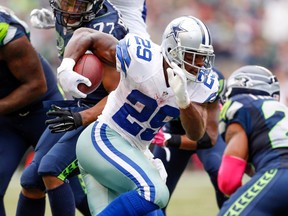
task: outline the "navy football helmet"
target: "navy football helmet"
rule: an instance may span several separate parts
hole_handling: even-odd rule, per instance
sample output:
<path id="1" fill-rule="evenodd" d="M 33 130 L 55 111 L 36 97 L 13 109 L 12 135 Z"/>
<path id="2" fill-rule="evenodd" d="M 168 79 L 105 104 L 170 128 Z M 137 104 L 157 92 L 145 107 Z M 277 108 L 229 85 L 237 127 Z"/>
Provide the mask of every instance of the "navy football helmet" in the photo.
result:
<path id="1" fill-rule="evenodd" d="M 224 96 L 228 99 L 233 96 L 237 94 L 246 94 L 261 95 L 266 96 L 279 97 L 280 93 L 280 87 L 277 78 L 273 75 L 271 71 L 264 67 L 255 65 L 248 65 L 239 68 L 233 72 L 230 76 L 227 81 L 227 90 Z"/>
<path id="2" fill-rule="evenodd" d="M 50 5 L 52 8 L 56 18 L 57 22 L 61 25 L 65 27 L 77 28 L 82 26 L 83 22 L 88 22 L 95 18 L 95 15 L 102 9 L 103 1 L 104 0 L 50 0 Z"/>

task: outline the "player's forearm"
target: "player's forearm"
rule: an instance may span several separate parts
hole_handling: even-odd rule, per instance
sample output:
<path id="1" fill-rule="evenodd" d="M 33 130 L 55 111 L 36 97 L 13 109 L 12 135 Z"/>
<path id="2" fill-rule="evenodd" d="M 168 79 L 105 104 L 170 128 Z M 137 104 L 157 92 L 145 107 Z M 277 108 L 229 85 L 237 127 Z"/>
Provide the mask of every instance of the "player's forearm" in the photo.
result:
<path id="1" fill-rule="evenodd" d="M 65 49 L 64 58 L 72 58 L 77 62 L 80 57 L 88 50 L 89 50 L 95 55 L 104 63 L 110 66 L 116 67 L 116 46 L 118 42 L 116 38 L 111 35 L 91 29 L 87 28 L 80 28 L 75 31 L 72 37 L 68 43 Z"/>
<path id="2" fill-rule="evenodd" d="M 8 95 L 0 100 L 0 115 L 4 115 L 10 113 L 11 113 L 20 109 L 27 106 L 40 97 L 45 94 L 46 90 L 46 82 L 40 82 L 39 80 L 39 84 L 38 84 L 34 82 L 24 84 L 20 86 Z"/>
<path id="3" fill-rule="evenodd" d="M 82 125 L 86 126 L 95 121 L 102 112 L 107 101 L 107 97 L 104 98 L 94 106 L 88 109 L 81 112 L 80 113 L 82 120 Z"/>
<path id="4" fill-rule="evenodd" d="M 198 104 L 191 103 L 188 107 L 184 109 L 180 109 L 180 117 L 182 125 L 185 130 L 187 137 L 192 140 L 198 140 L 204 135 L 206 128 L 207 111 L 206 110 L 203 106 L 198 105 Z"/>
<path id="5" fill-rule="evenodd" d="M 82 29 L 77 29 L 73 34 L 66 47 L 65 46 L 64 58 L 70 58 L 77 62 L 82 55 L 91 47 L 93 42 L 92 41 L 89 36 L 90 32 L 89 29 L 85 28 L 80 28 Z"/>

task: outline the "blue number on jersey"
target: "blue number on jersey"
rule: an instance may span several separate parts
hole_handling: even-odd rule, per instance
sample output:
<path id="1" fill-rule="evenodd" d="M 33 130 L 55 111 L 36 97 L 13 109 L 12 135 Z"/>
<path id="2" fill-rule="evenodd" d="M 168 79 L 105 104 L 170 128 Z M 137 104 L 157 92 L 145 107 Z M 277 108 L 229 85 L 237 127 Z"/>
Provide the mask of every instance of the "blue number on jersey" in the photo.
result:
<path id="1" fill-rule="evenodd" d="M 143 39 L 138 36 L 135 36 L 136 43 L 140 46 L 137 46 L 137 54 L 136 52 L 137 57 L 146 61 L 151 61 L 152 57 L 152 53 L 150 49 L 151 47 L 151 45 L 150 41 L 146 40 Z"/>
<path id="2" fill-rule="evenodd" d="M 127 96 L 127 100 L 132 104 L 125 103 L 112 117 L 112 118 L 120 127 L 134 136 L 140 135 L 140 139 L 147 141 L 151 140 L 154 136 L 156 132 L 161 127 L 166 123 L 167 119 L 175 118 L 179 116 L 179 111 L 177 108 L 166 105 L 157 110 L 158 106 L 156 100 L 150 97 L 135 89 Z M 145 40 L 138 36 L 134 36 L 137 45 L 136 54 L 138 58 L 149 62 L 152 59 L 151 44 L 149 40 Z M 124 72 L 126 72 L 126 67 L 130 65 L 131 59 L 127 50 L 129 46 L 130 41 L 128 41 L 126 45 L 122 40 L 118 45 L 117 54 L 118 59 L 121 61 L 121 67 Z M 149 121 L 150 128 L 146 128 L 143 132 L 143 128 L 138 122 L 143 123 Z M 144 107 L 138 112 L 137 108 L 140 103 Z M 153 117 L 150 121 L 151 115 Z"/>
<path id="3" fill-rule="evenodd" d="M 156 112 L 158 106 L 156 100 L 144 94 L 137 90 L 133 90 L 127 97 L 127 99 L 132 105 L 125 103 L 111 118 L 123 129 L 135 136 L 140 134 L 141 139 L 147 141 L 151 140 L 154 136 L 156 131 L 166 123 L 165 120 L 169 118 L 175 118 L 179 116 L 179 111 L 177 108 L 166 105 L 162 107 Z M 136 121 L 132 122 L 132 118 L 142 123 L 148 121 L 153 114 L 154 116 L 149 122 L 150 128 L 146 128 L 143 132 L 142 129 L 143 129 Z M 139 112 L 136 108 L 136 104 L 140 104 L 139 103 L 143 105 L 143 109 Z"/>

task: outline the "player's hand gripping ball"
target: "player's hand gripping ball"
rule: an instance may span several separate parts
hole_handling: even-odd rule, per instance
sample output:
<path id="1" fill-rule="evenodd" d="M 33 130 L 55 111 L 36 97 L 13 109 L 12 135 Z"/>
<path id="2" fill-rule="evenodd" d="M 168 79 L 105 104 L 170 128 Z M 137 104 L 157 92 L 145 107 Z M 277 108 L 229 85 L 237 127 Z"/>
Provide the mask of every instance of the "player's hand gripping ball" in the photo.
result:
<path id="1" fill-rule="evenodd" d="M 78 89 L 82 92 L 86 94 L 89 94 L 94 91 L 98 88 L 102 81 L 103 75 L 103 67 L 101 61 L 94 54 L 86 53 L 79 59 L 74 67 L 74 71 L 84 76 L 90 80 L 92 84 L 90 87 L 86 86 L 85 84 L 81 83 L 78 85 Z"/>

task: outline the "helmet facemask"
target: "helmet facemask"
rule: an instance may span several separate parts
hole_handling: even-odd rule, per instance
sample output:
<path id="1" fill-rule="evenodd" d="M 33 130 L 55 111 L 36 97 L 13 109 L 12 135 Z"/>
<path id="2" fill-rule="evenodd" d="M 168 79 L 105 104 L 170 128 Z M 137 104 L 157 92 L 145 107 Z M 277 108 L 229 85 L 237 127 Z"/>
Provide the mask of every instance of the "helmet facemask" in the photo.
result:
<path id="1" fill-rule="evenodd" d="M 190 50 L 186 48 L 181 46 L 178 46 L 173 49 L 170 50 L 168 54 L 169 55 L 171 56 L 172 61 L 179 65 L 184 72 L 187 78 L 188 79 L 192 81 L 199 82 L 204 82 L 207 76 L 208 76 L 212 69 L 214 64 L 215 55 L 212 53 L 213 54 L 201 53 L 196 51 Z M 198 59 L 202 59 L 201 62 L 204 62 L 204 66 L 197 66 L 196 58 Z M 191 68 L 192 67 L 194 68 L 193 73 L 187 71 L 187 68 Z M 190 56 L 189 59 L 188 59 L 184 56 Z M 168 62 L 169 65 L 172 62 Z"/>
<path id="2" fill-rule="evenodd" d="M 65 27 L 77 28 L 82 26 L 84 22 L 88 22 L 95 18 L 96 13 L 102 8 L 103 1 L 101 0 L 50 0 L 50 4 L 54 12 L 56 19 L 57 22 L 61 25 Z M 98 6 L 98 10 L 95 12 L 93 9 Z"/>

